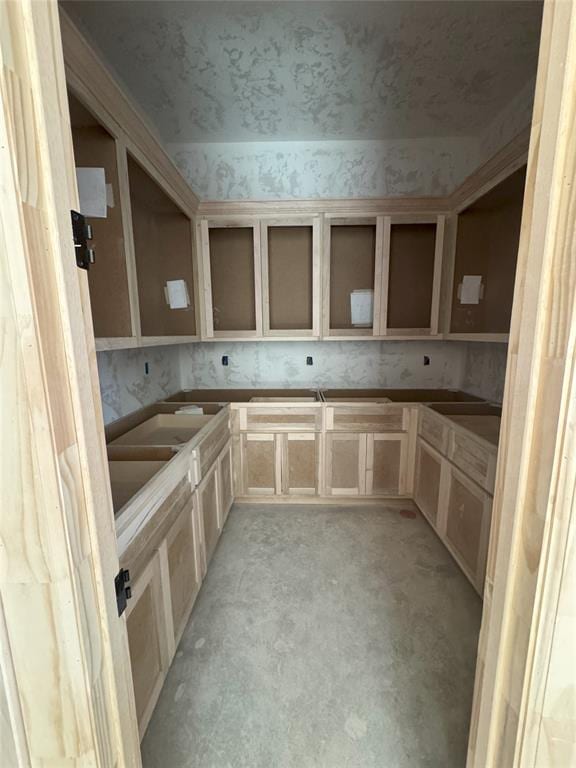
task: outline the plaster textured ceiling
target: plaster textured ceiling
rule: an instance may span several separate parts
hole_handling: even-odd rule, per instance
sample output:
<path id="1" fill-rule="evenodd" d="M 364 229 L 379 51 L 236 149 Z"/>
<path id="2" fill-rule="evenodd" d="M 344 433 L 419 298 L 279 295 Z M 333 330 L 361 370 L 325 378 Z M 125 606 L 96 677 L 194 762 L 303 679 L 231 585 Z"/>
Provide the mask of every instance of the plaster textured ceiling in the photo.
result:
<path id="1" fill-rule="evenodd" d="M 536 0 L 504 2 L 475 1 L 329 2 L 173 2 L 169 0 L 98 2 L 90 1 L 63 3 L 97 46 L 167 142 L 214 142 L 358 140 L 478 135 L 535 74 L 542 4 Z"/>

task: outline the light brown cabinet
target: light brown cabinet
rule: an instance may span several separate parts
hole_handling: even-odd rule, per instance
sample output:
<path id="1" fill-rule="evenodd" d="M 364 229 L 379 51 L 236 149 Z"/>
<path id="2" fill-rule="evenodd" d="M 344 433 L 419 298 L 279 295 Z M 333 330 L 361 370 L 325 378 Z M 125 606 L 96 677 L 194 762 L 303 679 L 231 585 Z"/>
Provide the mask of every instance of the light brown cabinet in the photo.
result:
<path id="1" fill-rule="evenodd" d="M 407 492 L 407 455 L 408 437 L 406 433 L 334 433 L 326 434 L 325 466 L 327 491 L 328 495 L 357 496 L 404 496 Z"/>
<path id="2" fill-rule="evenodd" d="M 438 517 L 443 462 L 442 457 L 422 440 L 418 440 L 416 451 L 416 458 L 415 481 L 414 500 L 421 511 L 431 524 L 436 528 L 439 522 Z"/>
<path id="3" fill-rule="evenodd" d="M 243 495 L 268 496 L 306 496 L 319 494 L 320 435 L 313 432 L 296 433 L 284 432 L 282 433 L 249 433 L 241 435 L 241 472 L 243 484 Z"/>
<path id="4" fill-rule="evenodd" d="M 196 492 L 198 501 L 199 513 L 202 534 L 203 552 L 203 572 L 205 573 L 219 539 L 222 528 L 219 509 L 219 484 L 218 467 L 216 463 L 199 485 Z"/>

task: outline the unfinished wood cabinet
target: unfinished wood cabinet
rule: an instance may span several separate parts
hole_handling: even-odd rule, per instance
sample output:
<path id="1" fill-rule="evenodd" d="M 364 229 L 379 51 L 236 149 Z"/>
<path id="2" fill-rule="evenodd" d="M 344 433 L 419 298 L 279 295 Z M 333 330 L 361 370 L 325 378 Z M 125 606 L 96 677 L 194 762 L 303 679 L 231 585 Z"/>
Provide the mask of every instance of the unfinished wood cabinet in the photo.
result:
<path id="1" fill-rule="evenodd" d="M 328 336 L 372 336 L 378 333 L 378 315 L 381 284 L 382 250 L 381 217 L 337 218 L 326 217 L 324 231 L 324 312 L 323 335 Z M 371 305 L 372 311 L 362 312 L 361 304 Z M 356 308 L 353 314 L 353 301 Z"/>
<path id="2" fill-rule="evenodd" d="M 126 247 L 124 229 L 125 225 L 123 208 L 124 200 L 120 193 L 118 169 L 118 153 L 121 151 L 114 136 L 101 124 L 70 90 L 68 96 L 76 168 L 103 169 L 108 192 L 105 217 L 86 216 L 93 231 L 92 245 L 96 253 L 96 260 L 87 271 L 94 333 L 97 338 L 113 338 L 116 343 L 122 338 L 128 346 L 136 340 L 137 329 L 133 324 Z"/>
<path id="3" fill-rule="evenodd" d="M 192 245 L 192 224 L 190 219 L 151 176 L 132 156 L 128 155 L 128 172 L 138 292 L 141 335 L 151 340 L 158 337 L 185 337 L 192 340 L 197 337 L 195 286 Z M 167 281 L 184 281 L 187 297 L 182 308 L 172 308 L 168 300 Z"/>
<path id="4" fill-rule="evenodd" d="M 262 336 L 262 304 L 261 293 L 262 279 L 260 253 L 260 229 L 257 221 L 214 221 L 202 220 L 199 225 L 200 231 L 200 246 L 202 254 L 205 335 L 209 338 L 220 337 L 247 337 Z"/>
<path id="5" fill-rule="evenodd" d="M 244 495 L 275 495 L 281 492 L 280 454 L 277 448 L 277 436 L 273 433 L 250 433 L 241 435 L 241 452 L 243 489 Z"/>
<path id="6" fill-rule="evenodd" d="M 419 438 L 416 449 L 415 487 L 414 500 L 418 507 L 434 528 L 437 528 L 438 521 L 443 460 L 441 455 Z"/>
<path id="7" fill-rule="evenodd" d="M 313 433 L 290 433 L 279 436 L 282 454 L 281 471 L 281 487 L 283 495 L 293 495 L 298 496 L 317 495 L 319 491 L 320 441 L 320 435 Z"/>
<path id="8" fill-rule="evenodd" d="M 127 630 L 137 715 L 140 737 L 144 734 L 163 684 L 166 673 L 170 664 L 173 639 L 169 635 L 171 624 L 168 620 L 165 604 L 159 553 L 157 551 L 132 586 L 132 597 L 128 604 L 126 615 Z"/>
<path id="9" fill-rule="evenodd" d="M 510 325 L 526 173 L 526 167 L 522 167 L 458 214 L 453 273 L 452 294 L 451 298 L 452 308 L 449 331 L 452 336 L 473 335 L 506 339 Z M 463 282 L 465 278 L 475 276 L 481 280 L 480 296 L 471 299 L 463 294 Z"/>
<path id="10" fill-rule="evenodd" d="M 195 503 L 196 495 L 191 495 L 189 504 L 184 508 L 168 533 L 166 539 L 166 549 L 175 644 L 179 642 L 191 612 L 195 600 L 201 585 L 202 577 L 201 546 L 200 548 L 198 511 Z"/>
<path id="11" fill-rule="evenodd" d="M 223 528 L 234 500 L 234 478 L 232 456 L 232 445 L 230 441 L 218 459 L 219 485 L 219 502 L 220 524 L 221 528 Z"/>
<path id="12" fill-rule="evenodd" d="M 385 496 L 394 496 L 406 494 L 407 446 L 407 434 L 397 435 L 387 433 L 366 435 L 366 478 L 365 483 L 366 495 Z"/>
<path id="13" fill-rule="evenodd" d="M 345 496 L 358 496 L 366 494 L 366 457 L 367 443 L 365 434 L 347 433 L 328 433 L 326 437 L 326 447 L 325 466 L 327 491 L 328 495 Z"/>
<path id="14" fill-rule="evenodd" d="M 440 288 L 444 229 L 444 216 L 439 216 L 434 222 L 407 223 L 390 221 L 387 216 L 385 223 L 385 242 L 382 273 L 384 283 L 379 333 L 389 335 L 433 335 L 438 333 Z"/>
<path id="15" fill-rule="evenodd" d="M 445 525 L 441 528 L 445 542 L 464 571 L 468 576 L 478 591 L 482 595 L 485 575 L 491 516 L 492 497 L 452 465 L 449 465 L 447 499 L 445 514 Z"/>
<path id="16" fill-rule="evenodd" d="M 263 332 L 265 336 L 320 336 L 320 217 L 304 217 L 294 219 L 262 220 L 261 226 Z"/>
<path id="17" fill-rule="evenodd" d="M 216 463 L 197 488 L 196 494 L 198 502 L 199 516 L 202 534 L 202 544 L 203 572 L 205 573 L 219 539 L 222 529 L 219 503 L 220 499 L 218 467 Z"/>
<path id="18" fill-rule="evenodd" d="M 249 433 L 241 435 L 241 475 L 243 479 L 243 495 L 266 496 L 298 496 L 319 495 L 320 446 L 321 436 L 313 432 L 284 432 L 282 433 Z"/>

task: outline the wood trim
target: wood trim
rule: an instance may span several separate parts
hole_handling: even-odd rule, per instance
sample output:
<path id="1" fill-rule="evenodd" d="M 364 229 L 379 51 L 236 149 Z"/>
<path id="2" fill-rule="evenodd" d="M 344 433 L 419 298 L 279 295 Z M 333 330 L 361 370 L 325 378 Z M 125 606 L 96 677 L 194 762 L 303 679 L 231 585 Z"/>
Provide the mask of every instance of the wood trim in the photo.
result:
<path id="1" fill-rule="evenodd" d="M 443 263 L 445 224 L 446 217 L 442 215 L 438 217 L 437 222 L 434 263 L 434 271 L 432 291 L 431 317 L 430 324 L 430 333 L 434 335 L 438 334 L 440 323 L 440 303 Z"/>
<path id="2" fill-rule="evenodd" d="M 575 753 L 574 679 L 572 642 L 550 643 L 565 617 L 560 601 L 564 562 L 553 555 L 569 555 L 568 524 L 574 518 L 575 428 L 575 382 L 576 328 L 574 259 L 576 148 L 576 4 L 572 2 L 545 2 L 511 329 L 503 414 L 484 605 L 467 768 L 505 765 L 558 767 L 570 764 Z"/>
<path id="3" fill-rule="evenodd" d="M 126 147 L 121 139 L 116 139 L 116 157 L 120 198 L 119 203 L 121 207 L 125 257 L 128 286 L 128 295 L 132 328 L 132 336 L 138 341 L 141 335 L 141 326 L 139 306 L 139 300 L 132 215 Z"/>
<path id="4" fill-rule="evenodd" d="M 214 338 L 212 293 L 210 255 L 209 232 L 208 222 L 205 220 L 199 220 L 198 226 L 200 245 L 199 249 L 200 253 L 199 264 L 201 264 L 202 280 L 202 285 L 200 294 L 203 298 L 202 305 L 202 311 L 204 320 L 203 327 L 203 333 L 208 338 Z"/>
<path id="5" fill-rule="evenodd" d="M 0 578 L 0 621 L 4 624 L 2 655 L 6 703 L 22 765 L 67 764 L 140 766 L 140 754 L 125 621 L 118 618 L 113 583 L 118 564 L 86 272 L 77 269 L 70 229 L 70 209 L 78 206 L 57 5 L 24 0 L 0 5 L 0 164 L 3 170 L 0 192 L 0 312 L 2 319 L 1 364 L 2 432 L 10 437 L 11 451 L 2 451 L 0 479 L 5 510 L 0 519 L 4 566 Z"/>
<path id="6" fill-rule="evenodd" d="M 278 200 L 271 201 L 245 200 L 239 201 L 201 201 L 198 208 L 198 215 L 209 217 L 224 216 L 229 217 L 234 216 L 295 215 L 293 216 L 326 214 L 336 217 L 346 217 L 350 215 L 367 218 L 383 215 L 397 214 L 411 217 L 416 216 L 434 217 L 439 214 L 449 212 L 449 198 L 443 197 L 413 198 L 391 197 L 387 198 L 322 199 Z"/>

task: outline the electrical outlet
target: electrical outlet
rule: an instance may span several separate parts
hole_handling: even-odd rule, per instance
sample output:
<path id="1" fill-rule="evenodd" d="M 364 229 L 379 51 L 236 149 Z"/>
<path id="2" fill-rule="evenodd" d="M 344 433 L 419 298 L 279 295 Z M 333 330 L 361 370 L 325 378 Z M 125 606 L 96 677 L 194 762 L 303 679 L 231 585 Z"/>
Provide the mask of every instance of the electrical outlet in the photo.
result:
<path id="1" fill-rule="evenodd" d="M 149 375 L 149 363 L 147 362 L 146 361 L 144 365 L 145 375 Z"/>
<path id="2" fill-rule="evenodd" d="M 229 364 L 229 359 L 228 355 L 223 355 L 221 361 L 223 366 L 228 366 Z"/>
<path id="3" fill-rule="evenodd" d="M 312 366 L 313 364 L 313 360 L 312 356 L 307 356 L 306 359 L 306 365 L 308 366 Z"/>
<path id="4" fill-rule="evenodd" d="M 425 355 L 423 359 L 423 362 L 424 366 L 429 366 L 431 361 L 429 356 Z"/>

